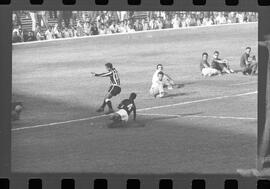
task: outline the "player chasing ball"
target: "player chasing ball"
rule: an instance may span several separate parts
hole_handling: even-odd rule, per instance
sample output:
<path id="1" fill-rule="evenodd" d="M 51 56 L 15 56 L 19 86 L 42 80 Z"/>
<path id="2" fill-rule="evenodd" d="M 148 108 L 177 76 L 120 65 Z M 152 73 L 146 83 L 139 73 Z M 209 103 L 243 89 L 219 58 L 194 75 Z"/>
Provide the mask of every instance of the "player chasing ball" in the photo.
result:
<path id="1" fill-rule="evenodd" d="M 105 113 L 108 114 L 115 112 L 114 111 L 112 107 L 111 99 L 113 96 L 117 96 L 121 92 L 120 81 L 119 75 L 117 70 L 113 67 L 112 63 L 106 63 L 105 66 L 108 72 L 104 73 L 98 74 L 94 72 L 91 72 L 92 75 L 96 77 L 110 77 L 110 86 L 108 92 L 105 96 L 105 97 L 101 106 L 97 111 L 98 112 L 104 112 L 104 109 L 107 104 L 108 108 L 108 112 Z"/>
<path id="2" fill-rule="evenodd" d="M 129 115 L 133 112 L 133 119 L 135 122 L 136 118 L 136 106 L 134 101 L 136 98 L 136 93 L 131 93 L 129 99 L 125 99 L 118 105 L 118 109 L 120 109 L 112 115 L 110 119 L 113 121 L 110 126 L 122 126 L 127 124 L 129 119 Z"/>

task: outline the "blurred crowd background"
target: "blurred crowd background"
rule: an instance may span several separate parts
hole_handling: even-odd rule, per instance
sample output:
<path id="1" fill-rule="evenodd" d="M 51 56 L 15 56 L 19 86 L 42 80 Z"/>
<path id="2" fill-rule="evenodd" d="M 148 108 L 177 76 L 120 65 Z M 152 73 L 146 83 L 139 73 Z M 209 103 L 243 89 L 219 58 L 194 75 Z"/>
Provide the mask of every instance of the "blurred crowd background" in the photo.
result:
<path id="1" fill-rule="evenodd" d="M 13 43 L 42 40 L 48 40 L 95 35 L 102 35 L 118 33 L 128 33 L 149 30 L 157 30 L 171 28 L 179 28 L 197 26 L 202 26 L 233 23 L 254 22 L 258 21 L 258 14 L 254 12 L 191 12 L 175 11 L 173 12 L 159 11 L 84 11 L 13 11 L 13 24 L 12 39 Z"/>

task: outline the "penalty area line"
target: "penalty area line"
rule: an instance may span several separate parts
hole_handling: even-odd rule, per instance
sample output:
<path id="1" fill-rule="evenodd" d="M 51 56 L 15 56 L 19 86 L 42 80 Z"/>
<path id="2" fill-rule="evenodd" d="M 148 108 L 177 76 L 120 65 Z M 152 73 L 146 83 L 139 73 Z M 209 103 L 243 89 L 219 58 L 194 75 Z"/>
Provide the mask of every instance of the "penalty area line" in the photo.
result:
<path id="1" fill-rule="evenodd" d="M 156 109 L 178 106 L 183 105 L 196 103 L 205 102 L 209 101 L 222 99 L 236 97 L 245 96 L 253 94 L 257 94 L 257 91 L 253 91 L 253 92 L 242 93 L 233 95 L 220 96 L 218 97 L 208 98 L 197 100 L 183 102 L 167 105 L 157 106 L 139 109 L 136 111 L 138 112 Z M 101 118 L 109 116 L 107 115 L 99 115 L 95 116 L 78 119 L 75 119 L 66 121 L 56 122 L 45 124 L 36 125 L 32 126 L 23 127 L 15 128 L 11 129 L 11 131 L 17 131 L 29 129 L 45 127 L 60 125 L 78 122 L 91 120 Z"/>

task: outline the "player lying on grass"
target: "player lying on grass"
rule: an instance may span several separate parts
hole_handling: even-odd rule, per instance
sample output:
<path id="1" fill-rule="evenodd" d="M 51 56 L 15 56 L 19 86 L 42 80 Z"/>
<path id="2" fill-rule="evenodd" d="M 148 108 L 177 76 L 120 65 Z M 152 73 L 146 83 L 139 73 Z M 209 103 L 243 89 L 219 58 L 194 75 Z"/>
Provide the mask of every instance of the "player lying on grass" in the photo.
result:
<path id="1" fill-rule="evenodd" d="M 152 80 L 152 84 L 159 80 L 158 75 L 159 72 L 163 72 L 164 76 L 163 77 L 164 87 L 166 87 L 170 90 L 173 89 L 174 84 L 175 85 L 174 81 L 169 75 L 164 73 L 163 69 L 163 65 L 162 64 L 158 64 L 156 67 L 156 70 L 154 74 L 153 75 Z"/>
<path id="2" fill-rule="evenodd" d="M 235 72 L 231 69 L 230 69 L 228 60 L 224 59 L 220 59 L 219 56 L 219 52 L 217 51 L 215 51 L 213 55 L 213 59 L 211 65 L 211 67 L 221 72 L 222 73 L 226 73 L 231 74 L 229 73 L 233 73 Z"/>
<path id="3" fill-rule="evenodd" d="M 105 96 L 105 97 L 101 106 L 97 111 L 98 112 L 103 112 L 106 105 L 107 105 L 109 110 L 108 110 L 107 114 L 113 113 L 114 112 L 112 106 L 111 99 L 112 97 L 117 95 L 120 94 L 121 90 L 120 84 L 120 80 L 118 72 L 113 66 L 111 63 L 106 63 L 105 66 L 108 72 L 104 73 L 98 74 L 94 72 L 91 73 L 96 77 L 110 77 L 110 86 L 108 92 Z"/>
<path id="4" fill-rule="evenodd" d="M 127 123 L 129 119 L 129 115 L 133 112 L 133 120 L 136 120 L 136 108 L 135 103 L 134 101 L 137 95 L 135 94 L 137 93 L 131 93 L 129 99 L 125 99 L 118 105 L 118 109 L 120 109 L 111 116 L 111 120 L 113 121 L 112 125 L 120 125 L 125 124 Z"/>
<path id="5" fill-rule="evenodd" d="M 200 69 L 203 76 L 213 76 L 221 73 L 219 72 L 221 71 L 216 70 L 218 69 L 211 68 L 210 64 L 208 62 L 208 53 L 204 52 L 202 55 L 202 59 L 200 63 Z"/>
<path id="6" fill-rule="evenodd" d="M 244 54 L 241 57 L 240 62 L 240 66 L 243 74 L 246 75 L 255 75 L 257 70 L 258 64 L 256 60 L 256 57 L 254 56 L 250 57 L 251 49 L 250 47 L 247 47 Z"/>
<path id="7" fill-rule="evenodd" d="M 161 71 L 157 73 L 158 80 L 153 81 L 152 84 L 151 88 L 150 89 L 150 94 L 156 98 L 156 97 L 161 98 L 165 96 L 164 85 L 165 85 L 164 78 L 164 73 Z"/>

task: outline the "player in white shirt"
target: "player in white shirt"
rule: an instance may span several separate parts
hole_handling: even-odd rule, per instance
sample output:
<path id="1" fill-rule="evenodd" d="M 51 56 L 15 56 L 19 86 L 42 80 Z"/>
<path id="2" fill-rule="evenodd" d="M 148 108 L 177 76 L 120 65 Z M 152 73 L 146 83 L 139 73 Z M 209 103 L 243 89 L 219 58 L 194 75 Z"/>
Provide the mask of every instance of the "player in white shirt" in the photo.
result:
<path id="1" fill-rule="evenodd" d="M 165 88 L 166 86 L 169 90 L 173 89 L 174 84 L 175 85 L 174 81 L 169 75 L 164 73 L 163 69 L 163 65 L 162 64 L 158 64 L 156 68 L 157 68 L 157 69 L 153 75 L 152 80 L 152 84 L 159 80 L 158 75 L 159 72 L 163 72 L 163 81 L 165 85 Z"/>
<path id="2" fill-rule="evenodd" d="M 154 80 L 152 83 L 152 85 L 150 89 L 150 94 L 156 98 L 156 97 L 161 98 L 165 96 L 164 86 L 165 84 L 163 80 L 164 78 L 164 73 L 161 71 L 160 70 L 157 74 L 157 76 L 158 80 Z"/>

